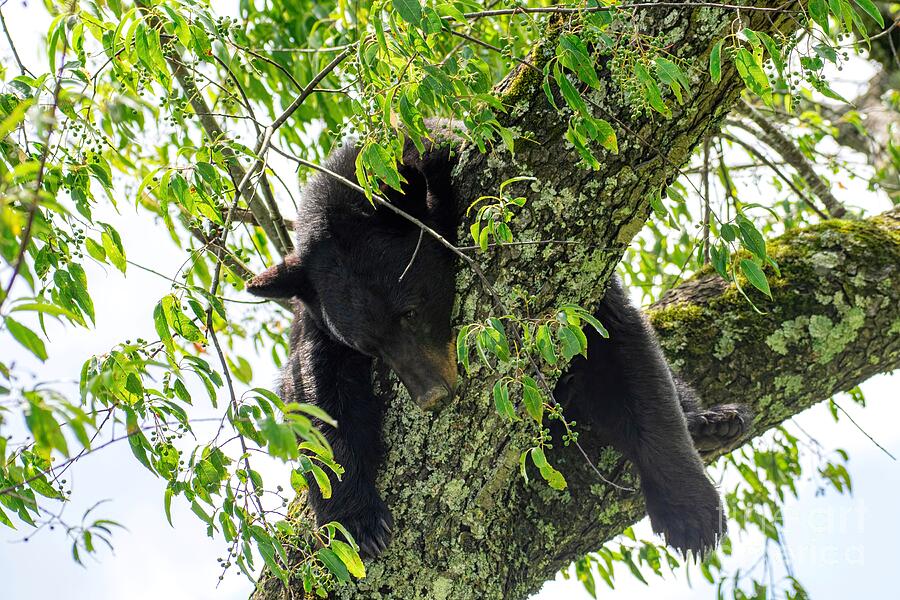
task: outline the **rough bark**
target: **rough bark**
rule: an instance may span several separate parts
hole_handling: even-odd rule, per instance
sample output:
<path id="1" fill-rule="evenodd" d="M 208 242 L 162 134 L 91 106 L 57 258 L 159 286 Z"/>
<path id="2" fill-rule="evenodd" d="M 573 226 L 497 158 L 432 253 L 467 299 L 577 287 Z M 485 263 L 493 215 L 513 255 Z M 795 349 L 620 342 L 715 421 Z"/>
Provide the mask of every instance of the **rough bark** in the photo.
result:
<path id="1" fill-rule="evenodd" d="M 379 485 L 395 519 L 395 538 L 385 555 L 367 564 L 367 577 L 334 591 L 334 598 L 457 599 L 524 598 L 572 560 L 596 548 L 642 515 L 641 496 L 604 484 L 572 449 L 556 449 L 549 458 L 567 477 L 568 490 L 557 493 L 539 478 L 524 481 L 517 464 L 521 451 L 531 446 L 534 432 L 525 421 L 510 423 L 496 415 L 489 392 L 497 373 L 474 369 L 454 403 L 435 414 L 423 414 L 393 378 L 376 378 L 387 409 L 384 428 L 388 452 Z M 620 154 L 602 156 L 599 172 L 579 168 L 576 152 L 563 141 L 567 118 L 546 103 L 536 71 L 522 65 L 503 83 L 504 99 L 511 108 L 508 123 L 523 133 L 513 157 L 500 147 L 485 155 L 464 151 L 455 179 L 464 201 L 497 191 L 501 181 L 524 174 L 539 178 L 526 192 L 528 203 L 512 225 L 518 240 L 574 239 L 578 244 L 520 246 L 489 251 L 480 263 L 508 310 L 522 316 L 542 314 L 562 301 L 592 307 L 628 243 L 650 215 L 649 195 L 663 188 L 706 135 L 716 128 L 743 88 L 734 70 L 726 64 L 721 81 L 714 84 L 706 73 L 709 51 L 733 26 L 735 11 L 708 9 L 667 9 L 639 11 L 637 25 L 647 32 L 665 33 L 667 48 L 693 62 L 693 97 L 669 119 L 634 112 L 606 71 L 603 92 L 588 94 L 598 116 L 607 119 L 619 133 Z M 895 215 L 856 223 L 831 221 L 802 233 L 790 233 L 772 249 L 782 266 L 782 277 L 773 278 L 775 302 L 759 302 L 767 312 L 758 316 L 736 291 L 705 273 L 687 283 L 652 312 L 670 357 L 710 402 L 744 400 L 757 407 L 754 434 L 877 371 L 896 367 L 900 358 L 897 335 L 900 330 L 900 243 Z M 460 268 L 456 321 L 472 322 L 498 312 L 471 270 Z M 581 436 L 599 469 L 622 486 L 636 484 L 630 470 L 615 452 L 591 446 L 586 432 Z M 769 31 L 791 27 L 788 16 L 778 13 L 742 12 L 743 26 Z M 553 50 L 552 33 L 567 26 L 559 21 L 528 59 L 539 68 Z M 286 597 L 279 582 L 264 578 L 255 595 L 258 600 Z M 756 6 L 785 6 L 781 1 L 755 2 Z"/>
<path id="2" fill-rule="evenodd" d="M 900 365 L 900 207 L 866 221 L 831 220 L 803 230 L 789 232 L 770 244 L 770 250 L 780 267 L 781 277 L 770 273 L 773 300 L 753 298 L 764 313 L 754 312 L 734 287 L 726 285 L 715 273 L 703 272 L 678 287 L 651 309 L 650 316 L 670 360 L 686 379 L 694 383 L 707 404 L 738 400 L 752 405 L 756 413 L 753 434 L 758 434 L 815 403 L 854 386 L 877 373 L 891 371 Z"/>

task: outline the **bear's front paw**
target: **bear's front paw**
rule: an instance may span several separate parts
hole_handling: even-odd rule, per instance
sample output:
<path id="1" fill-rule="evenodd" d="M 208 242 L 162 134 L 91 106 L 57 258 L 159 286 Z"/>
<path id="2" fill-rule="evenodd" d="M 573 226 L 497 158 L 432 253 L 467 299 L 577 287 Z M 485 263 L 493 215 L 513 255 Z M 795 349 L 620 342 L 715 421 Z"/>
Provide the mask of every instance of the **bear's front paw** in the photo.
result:
<path id="1" fill-rule="evenodd" d="M 318 517 L 321 523 L 336 521 L 342 525 L 350 532 L 360 549 L 360 555 L 364 558 L 374 558 L 381 554 L 392 540 L 393 518 L 386 506 L 380 499 L 376 498 L 368 507 L 356 508 L 353 512 L 347 513 L 336 512 Z"/>
<path id="2" fill-rule="evenodd" d="M 663 535 L 668 545 L 675 548 L 686 555 L 689 550 L 697 557 L 702 558 L 714 549 L 726 532 L 726 519 L 719 496 L 715 488 L 705 477 L 688 485 L 683 483 L 677 489 L 657 490 L 645 486 L 644 493 L 648 513 L 654 533 Z"/>

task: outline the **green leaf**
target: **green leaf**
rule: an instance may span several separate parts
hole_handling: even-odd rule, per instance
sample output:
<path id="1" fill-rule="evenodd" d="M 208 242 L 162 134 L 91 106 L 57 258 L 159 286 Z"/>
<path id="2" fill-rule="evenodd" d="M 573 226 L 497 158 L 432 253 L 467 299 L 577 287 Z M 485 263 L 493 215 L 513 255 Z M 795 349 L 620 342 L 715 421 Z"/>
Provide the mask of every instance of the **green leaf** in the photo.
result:
<path id="1" fill-rule="evenodd" d="M 124 273 L 127 266 L 123 247 L 117 235 L 114 238 L 108 231 L 104 231 L 101 236 L 102 247 L 110 261 L 117 269 Z"/>
<path id="2" fill-rule="evenodd" d="M 723 245 L 710 246 L 711 262 L 716 271 L 723 279 L 727 279 L 727 266 L 729 258 L 729 252 L 727 247 Z"/>
<path id="3" fill-rule="evenodd" d="M 10 317 L 6 317 L 4 321 L 6 327 L 15 340 L 17 341 L 43 362 L 48 356 L 45 347 L 44 342 L 29 328 L 16 321 Z"/>
<path id="4" fill-rule="evenodd" d="M 828 18 L 829 12 L 826 0 L 810 0 L 808 7 L 809 13 L 814 22 L 818 23 L 826 33 L 829 31 L 829 25 Z"/>
<path id="5" fill-rule="evenodd" d="M 317 405 L 306 403 L 291 403 L 285 406 L 288 412 L 301 412 L 309 415 L 333 427 L 338 427 L 338 422 L 323 409 Z M 262 388 L 254 388 L 254 391 L 260 390 Z"/>
<path id="6" fill-rule="evenodd" d="M 29 98 L 18 103 L 0 123 L 0 139 L 4 139 L 10 133 L 24 120 L 26 111 L 34 103 L 35 99 Z"/>
<path id="7" fill-rule="evenodd" d="M 205 341 L 203 334 L 187 315 L 185 315 L 177 298 L 174 295 L 170 294 L 161 299 L 161 303 L 168 325 L 172 331 L 190 342 L 201 342 Z"/>
<path id="8" fill-rule="evenodd" d="M 15 526 L 2 509 L 0 507 L 0 523 L 10 528 L 15 529 Z"/>
<path id="9" fill-rule="evenodd" d="M 563 65 L 574 72 L 581 81 L 596 89 L 600 88 L 600 82 L 595 70 L 593 62 L 590 57 L 585 43 L 576 35 L 572 34 L 564 34 L 559 37 L 559 42 L 556 53 Z"/>
<path id="10" fill-rule="evenodd" d="M 48 455 L 51 450 L 55 449 L 67 456 L 68 452 L 66 439 L 59 424 L 51 412 L 44 404 L 41 398 L 33 394 L 26 394 L 29 400 L 29 404 L 25 417 L 26 424 L 33 437 L 39 454 Z M 19 512 L 20 518 L 23 513 Z"/>
<path id="11" fill-rule="evenodd" d="M 770 84 L 757 55 L 752 54 L 745 48 L 740 48 L 735 57 L 735 65 L 739 74 L 751 91 L 766 101 L 770 100 L 771 92 Z"/>
<path id="12" fill-rule="evenodd" d="M 402 191 L 402 185 L 398 171 L 394 160 L 389 153 L 387 149 L 374 143 L 370 143 L 363 148 L 357 159 L 357 164 L 358 168 L 363 168 L 366 164 L 371 168 L 375 175 L 383 180 L 392 188 L 399 191 Z"/>
<path id="13" fill-rule="evenodd" d="M 145 445 L 150 445 L 141 431 L 136 415 L 132 409 L 126 409 L 126 431 L 128 435 L 128 441 L 132 452 L 142 465 L 143 465 L 152 473 L 157 474 L 152 466 L 146 454 Z"/>
<path id="14" fill-rule="evenodd" d="M 662 200 L 661 193 L 659 190 L 654 190 L 650 196 L 650 201 L 651 207 L 656 217 L 661 221 L 665 221 L 669 214 L 667 209 Z"/>
<path id="15" fill-rule="evenodd" d="M 241 383 L 248 384 L 252 381 L 252 367 L 246 359 L 240 356 L 236 356 L 234 361 L 228 356 L 228 362 L 232 369 L 232 373 Z"/>
<path id="16" fill-rule="evenodd" d="M 305 489 L 307 489 L 308 485 L 302 473 L 298 469 L 291 470 L 290 479 L 291 486 L 294 491 L 298 493 Z"/>
<path id="17" fill-rule="evenodd" d="M 59 491 L 48 483 L 44 477 L 37 477 L 29 483 L 30 487 L 36 492 L 45 497 L 52 499 L 62 499 L 63 497 Z"/>
<path id="18" fill-rule="evenodd" d="M 752 285 L 771 298 L 772 296 L 766 276 L 760 267 L 753 261 L 749 259 L 741 259 L 740 266 L 742 271 Z"/>
<path id="19" fill-rule="evenodd" d="M 460 328 L 457 338 L 456 346 L 457 350 L 457 357 L 458 361 L 464 368 L 468 375 L 470 371 L 469 353 L 467 340 L 470 329 L 466 324 Z"/>
<path id="20" fill-rule="evenodd" d="M 885 24 L 883 17 L 876 5 L 870 0 L 853 0 L 859 7 L 883 28 Z"/>
<path id="21" fill-rule="evenodd" d="M 555 350 L 555 345 L 552 340 L 549 327 L 545 324 L 544 324 L 539 327 L 535 336 L 535 342 L 542 357 L 548 364 L 555 365 L 558 359 Z"/>
<path id="22" fill-rule="evenodd" d="M 350 581 L 351 577 L 348 568 L 338 555 L 330 548 L 325 547 L 318 550 L 316 555 L 333 575 L 340 581 Z"/>
<path id="23" fill-rule="evenodd" d="M 655 61 L 657 69 L 657 74 L 660 80 L 671 88 L 679 103 L 683 102 L 682 91 L 688 92 L 690 83 L 688 79 L 678 66 L 674 62 L 658 56 Z"/>
<path id="24" fill-rule="evenodd" d="M 738 230 L 735 226 L 728 223 L 726 223 L 721 226 L 720 232 L 723 239 L 729 242 L 733 241 L 737 238 Z"/>
<path id="25" fill-rule="evenodd" d="M 154 324 L 156 331 L 170 355 L 174 355 L 175 350 L 173 338 L 169 329 L 162 302 L 161 300 L 156 306 L 153 313 Z"/>
<path id="26" fill-rule="evenodd" d="M 586 321 L 604 338 L 610 337 L 608 331 L 598 319 L 591 314 L 585 311 L 580 313 L 580 317 Z"/>
<path id="27" fill-rule="evenodd" d="M 299 452 L 297 440 L 291 427 L 287 424 L 283 423 L 279 423 L 275 418 L 270 417 L 261 421 L 259 427 L 261 432 L 268 443 L 268 453 L 283 460 L 288 460 L 297 458 Z"/>
<path id="28" fill-rule="evenodd" d="M 63 286 L 70 290 L 78 306 L 88 315 L 92 322 L 94 323 L 95 315 L 93 302 L 88 292 L 87 285 L 87 278 L 84 269 L 78 263 L 70 263 L 68 273 L 64 271 L 58 271 L 54 276 L 54 282 L 57 282 L 57 275 L 59 275 L 61 280 L 65 280 Z"/>
<path id="29" fill-rule="evenodd" d="M 399 16 L 405 21 L 415 26 L 420 24 L 422 17 L 422 8 L 418 0 L 392 0 L 392 5 Z"/>
<path id="30" fill-rule="evenodd" d="M 527 412 L 538 424 L 542 423 L 543 412 L 544 408 L 539 388 L 535 380 L 529 376 L 523 378 L 523 401 Z"/>
<path id="31" fill-rule="evenodd" d="M 350 545 L 336 539 L 331 542 L 330 547 L 346 567 L 350 574 L 357 578 L 364 578 L 366 574 L 365 568 L 357 551 L 353 549 Z"/>
<path id="32" fill-rule="evenodd" d="M 317 465 L 310 463 L 309 466 L 309 471 L 312 473 L 321 494 L 323 498 L 327 499 L 331 497 L 332 493 L 332 487 L 330 479 L 323 469 Z"/>
<path id="33" fill-rule="evenodd" d="M 736 218 L 741 239 L 742 245 L 754 255 L 761 260 L 765 260 L 767 255 L 765 239 L 752 222 L 744 216 L 739 214 Z"/>
<path id="34" fill-rule="evenodd" d="M 259 526 L 250 526 L 250 534 L 254 541 L 256 541 L 257 548 L 267 567 L 274 572 L 277 577 L 286 585 L 288 581 L 288 573 L 281 567 L 278 558 L 284 559 L 283 549 L 279 541 L 272 537 L 266 530 Z"/>
<path id="35" fill-rule="evenodd" d="M 554 73 L 555 79 L 568 106 L 577 112 L 586 115 L 590 115 L 585 102 L 578 91 L 569 80 L 564 72 L 554 63 Z"/>
<path id="36" fill-rule="evenodd" d="M 719 40 L 714 46 L 711 52 L 709 62 L 709 71 L 713 83 L 718 83 L 721 79 L 721 70 L 722 48 L 725 40 Z"/>
<path id="37" fill-rule="evenodd" d="M 530 454 L 533 462 L 538 469 L 541 475 L 553 489 L 560 490 L 564 490 L 567 485 L 566 481 L 561 472 L 550 466 L 546 459 L 545 455 L 542 449 L 538 447 L 531 448 Z"/>
<path id="38" fill-rule="evenodd" d="M 507 381 L 501 379 L 496 382 L 493 387 L 493 394 L 496 411 L 502 416 L 506 417 L 512 421 L 518 420 L 514 407 L 509 398 L 509 390 Z"/>
<path id="39" fill-rule="evenodd" d="M 167 520 L 170 526 L 173 526 L 171 512 L 171 507 L 172 499 L 174 495 L 174 491 L 171 487 L 167 487 L 165 491 L 164 498 L 164 509 Z"/>
<path id="40" fill-rule="evenodd" d="M 562 344 L 562 352 L 565 359 L 570 360 L 581 352 L 581 344 L 578 337 L 570 327 L 560 327 L 557 334 Z"/>
<path id="41" fill-rule="evenodd" d="M 85 243 L 88 254 L 96 260 L 104 264 L 106 260 L 106 253 L 101 244 L 90 238 L 86 238 Z"/>
<path id="42" fill-rule="evenodd" d="M 764 32 L 758 32 L 759 39 L 760 39 L 767 50 L 772 61 L 779 73 L 783 73 L 785 66 L 785 60 L 782 55 L 781 48 L 775 41 L 773 38 Z"/>
<path id="43" fill-rule="evenodd" d="M 237 532 L 232 518 L 224 512 L 219 512 L 219 521 L 222 528 L 223 535 L 227 543 L 230 542 L 236 538 Z"/>
<path id="44" fill-rule="evenodd" d="M 592 119 L 591 121 L 596 130 L 594 137 L 602 146 L 614 154 L 618 154 L 617 137 L 615 131 L 609 122 L 603 119 Z"/>
<path id="45" fill-rule="evenodd" d="M 645 66 L 640 63 L 636 63 L 634 69 L 637 80 L 641 83 L 644 90 L 644 98 L 652 108 L 661 114 L 667 117 L 671 116 L 671 112 L 662 99 L 661 93 L 657 84 L 653 79 Z"/>

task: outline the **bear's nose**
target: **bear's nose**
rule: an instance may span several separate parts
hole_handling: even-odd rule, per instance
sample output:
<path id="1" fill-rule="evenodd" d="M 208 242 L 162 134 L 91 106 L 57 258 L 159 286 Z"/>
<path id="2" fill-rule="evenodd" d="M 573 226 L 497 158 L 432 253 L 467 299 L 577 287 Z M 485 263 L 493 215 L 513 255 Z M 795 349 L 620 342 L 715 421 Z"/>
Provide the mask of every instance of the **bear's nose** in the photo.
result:
<path id="1" fill-rule="evenodd" d="M 443 405 L 452 397 L 453 392 L 448 385 L 440 385 L 431 388 L 417 398 L 417 402 L 422 409 L 429 411 L 436 409 Z"/>

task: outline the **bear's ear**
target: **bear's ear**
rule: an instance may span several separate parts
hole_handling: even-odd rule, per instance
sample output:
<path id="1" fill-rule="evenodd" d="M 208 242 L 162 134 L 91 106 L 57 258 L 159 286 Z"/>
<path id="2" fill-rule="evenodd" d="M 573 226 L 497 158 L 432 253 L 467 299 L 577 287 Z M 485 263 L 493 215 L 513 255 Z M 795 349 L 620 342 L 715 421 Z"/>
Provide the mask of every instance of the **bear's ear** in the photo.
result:
<path id="1" fill-rule="evenodd" d="M 283 262 L 267 269 L 250 280 L 247 285 L 247 291 L 256 296 L 267 298 L 290 298 L 302 295 L 305 279 L 299 257 L 293 254 L 287 256 Z"/>
<path id="2" fill-rule="evenodd" d="M 397 170 L 405 181 L 402 185 L 402 193 L 384 183 L 380 187 L 381 193 L 391 204 L 410 215 L 423 221 L 428 215 L 428 205 L 427 198 L 428 188 L 427 181 L 423 173 L 417 167 L 400 163 Z"/>

